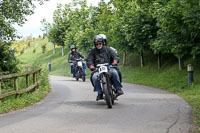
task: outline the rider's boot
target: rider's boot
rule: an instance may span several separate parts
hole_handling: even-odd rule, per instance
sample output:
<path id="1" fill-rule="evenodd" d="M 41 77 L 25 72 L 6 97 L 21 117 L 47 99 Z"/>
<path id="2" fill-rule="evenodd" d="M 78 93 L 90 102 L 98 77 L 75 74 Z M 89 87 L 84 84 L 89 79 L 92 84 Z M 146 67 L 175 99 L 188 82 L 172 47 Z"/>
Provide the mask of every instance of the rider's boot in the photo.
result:
<path id="1" fill-rule="evenodd" d="M 96 101 L 103 99 L 103 93 L 98 93 L 97 98 L 96 96 Z"/>
<path id="2" fill-rule="evenodd" d="M 117 92 L 117 96 L 123 95 L 124 93 L 123 89 L 122 88 L 118 88 L 120 89 L 117 89 L 116 94 Z"/>

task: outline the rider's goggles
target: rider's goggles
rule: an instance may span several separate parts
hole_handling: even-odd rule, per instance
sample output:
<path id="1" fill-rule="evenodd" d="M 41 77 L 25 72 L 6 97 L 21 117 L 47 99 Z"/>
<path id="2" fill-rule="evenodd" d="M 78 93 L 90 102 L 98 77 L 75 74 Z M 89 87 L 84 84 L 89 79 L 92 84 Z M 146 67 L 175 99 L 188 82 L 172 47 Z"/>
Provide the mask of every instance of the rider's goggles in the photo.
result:
<path id="1" fill-rule="evenodd" d="M 102 45 L 104 43 L 100 42 L 98 42 L 97 41 L 96 46 L 98 45 Z"/>

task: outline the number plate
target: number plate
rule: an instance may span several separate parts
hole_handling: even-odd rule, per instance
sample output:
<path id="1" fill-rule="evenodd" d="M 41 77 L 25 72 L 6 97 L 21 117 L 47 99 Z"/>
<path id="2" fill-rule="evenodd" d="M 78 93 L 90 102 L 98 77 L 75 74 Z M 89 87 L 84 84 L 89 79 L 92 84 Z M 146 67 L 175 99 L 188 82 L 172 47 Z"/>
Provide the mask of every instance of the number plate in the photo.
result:
<path id="1" fill-rule="evenodd" d="M 106 66 L 100 66 L 98 70 L 99 70 L 99 74 L 104 72 L 108 72 L 108 70 Z"/>
<path id="2" fill-rule="evenodd" d="M 80 60 L 78 63 L 78 66 L 82 67 L 82 62 Z"/>

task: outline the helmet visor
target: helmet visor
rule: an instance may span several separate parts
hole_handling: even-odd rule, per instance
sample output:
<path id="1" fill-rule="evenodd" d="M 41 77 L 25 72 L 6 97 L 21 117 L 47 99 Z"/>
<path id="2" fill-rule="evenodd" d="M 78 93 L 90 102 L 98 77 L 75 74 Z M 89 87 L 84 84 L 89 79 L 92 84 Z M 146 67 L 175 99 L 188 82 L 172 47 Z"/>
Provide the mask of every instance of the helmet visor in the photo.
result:
<path id="1" fill-rule="evenodd" d="M 98 41 L 97 43 L 96 41 L 96 46 L 104 44 L 103 43 Z"/>

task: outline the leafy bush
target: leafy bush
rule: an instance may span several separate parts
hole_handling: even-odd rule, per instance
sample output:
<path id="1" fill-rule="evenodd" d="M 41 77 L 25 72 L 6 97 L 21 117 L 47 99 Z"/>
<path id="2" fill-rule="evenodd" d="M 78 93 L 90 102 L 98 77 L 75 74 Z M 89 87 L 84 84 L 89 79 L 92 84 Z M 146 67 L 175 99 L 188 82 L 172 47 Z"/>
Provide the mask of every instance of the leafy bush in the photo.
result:
<path id="1" fill-rule="evenodd" d="M 33 53 L 37 52 L 36 51 L 35 47 L 33 50 Z"/>
<path id="2" fill-rule="evenodd" d="M 42 45 L 42 53 L 45 53 L 46 49 L 46 44 Z"/>
<path id="3" fill-rule="evenodd" d="M 24 52 L 24 49 L 23 48 L 20 52 L 21 56 Z"/>
<path id="4" fill-rule="evenodd" d="M 14 73 L 18 71 L 18 70 L 17 66 L 18 62 L 14 56 L 13 57 L 14 51 L 10 51 L 9 49 L 10 43 L 0 42 L 0 73 Z"/>

